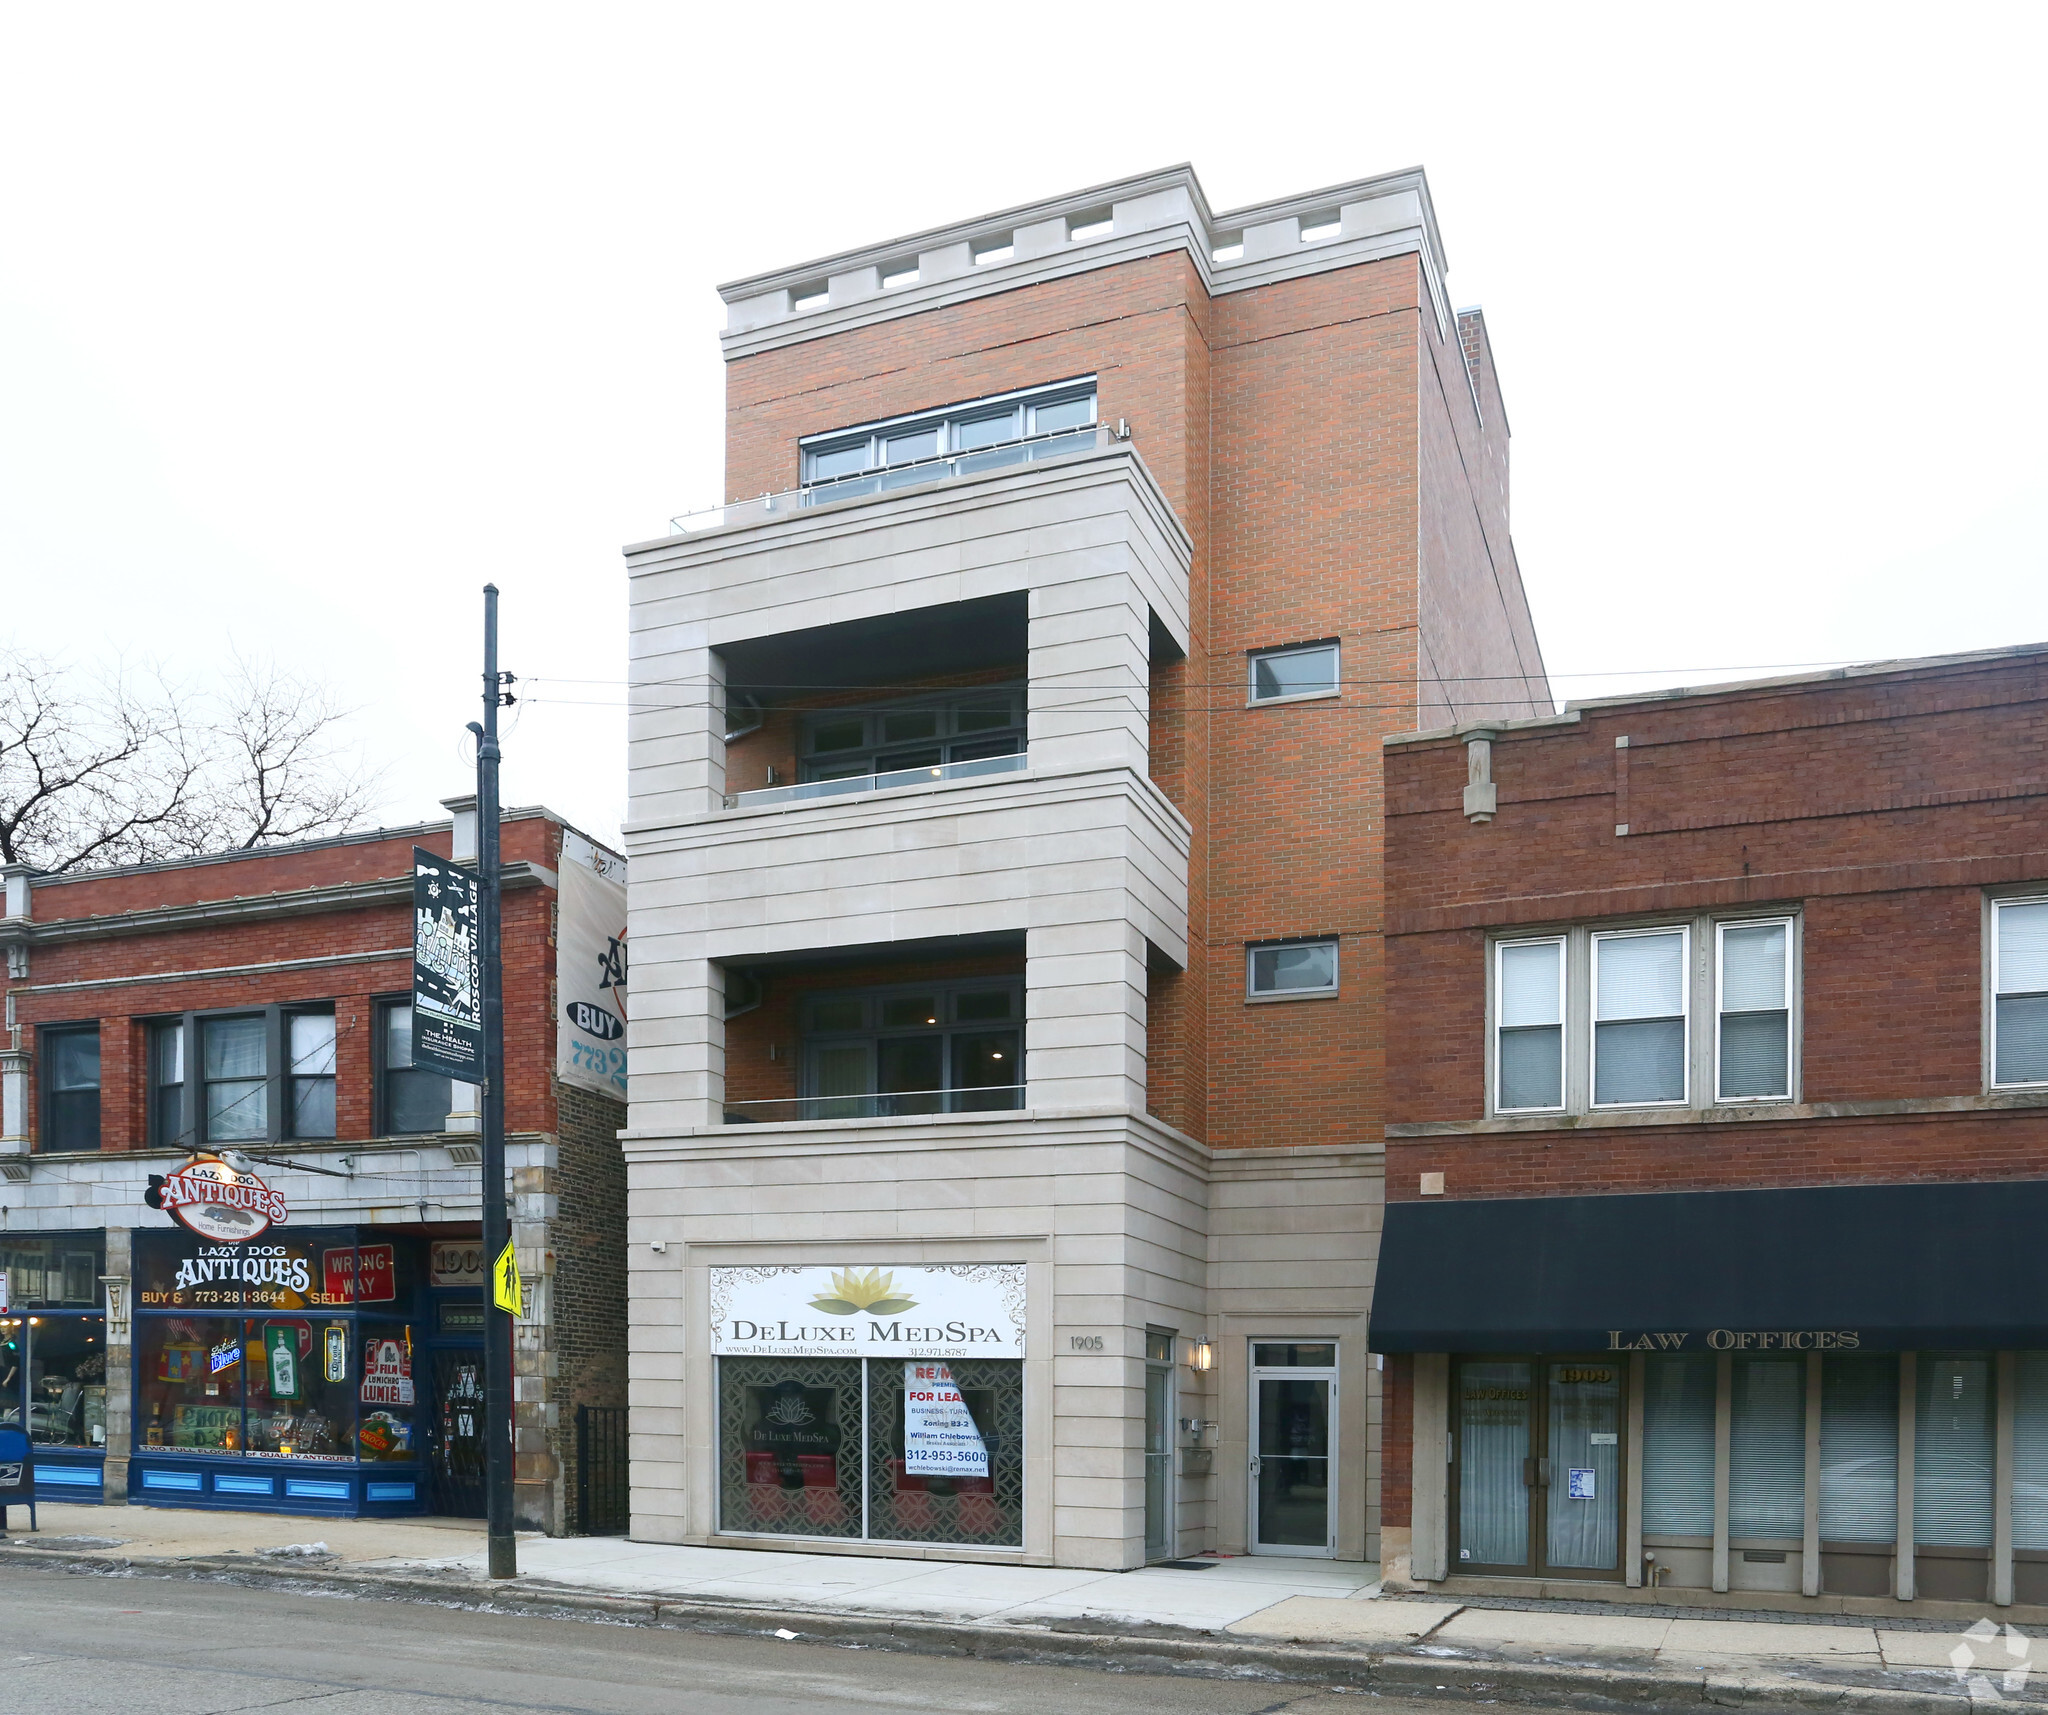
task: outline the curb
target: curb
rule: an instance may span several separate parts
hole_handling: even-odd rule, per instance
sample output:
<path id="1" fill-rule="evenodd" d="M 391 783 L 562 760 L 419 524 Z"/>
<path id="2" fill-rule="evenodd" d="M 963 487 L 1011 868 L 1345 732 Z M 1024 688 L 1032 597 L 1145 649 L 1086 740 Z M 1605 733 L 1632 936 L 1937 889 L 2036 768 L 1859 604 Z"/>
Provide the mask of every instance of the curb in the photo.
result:
<path id="1" fill-rule="evenodd" d="M 263 1562 L 242 1556 L 140 1559 L 36 1548 L 20 1555 L 0 1551 L 0 1568 L 38 1567 L 73 1575 L 206 1580 L 277 1589 L 349 1589 L 385 1598 L 540 1617 L 569 1616 L 723 1635 L 767 1637 L 794 1630 L 796 1642 L 1114 1672 L 1291 1682 L 1340 1690 L 1480 1696 L 1505 1704 L 1604 1710 L 1731 1708 L 1868 1712 L 1872 1715 L 1952 1715 L 1975 1707 L 1965 1690 L 1949 1693 L 1714 1671 L 1657 1672 L 1652 1670 L 1450 1659 L 1306 1641 L 1244 1641 L 972 1623 L 602 1594 L 587 1591 Z"/>

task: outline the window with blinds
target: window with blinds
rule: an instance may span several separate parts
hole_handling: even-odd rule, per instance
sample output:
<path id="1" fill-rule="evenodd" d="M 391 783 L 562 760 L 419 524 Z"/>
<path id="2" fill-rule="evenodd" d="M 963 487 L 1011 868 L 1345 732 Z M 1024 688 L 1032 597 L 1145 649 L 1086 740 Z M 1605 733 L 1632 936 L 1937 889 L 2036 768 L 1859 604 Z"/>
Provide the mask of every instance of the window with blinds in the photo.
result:
<path id="1" fill-rule="evenodd" d="M 1726 917 L 1704 914 L 1681 921 L 1623 926 L 1585 925 L 1494 940 L 1489 954 L 1489 1112 L 1505 1115 L 1649 1107 L 1706 1109 L 1725 1103 L 1788 1102 L 1798 1095 L 1799 920 L 1796 914 Z"/>
<path id="2" fill-rule="evenodd" d="M 1922 1354 L 1918 1361 L 1915 1426 L 1913 1535 L 1917 1544 L 1984 1549 L 1992 1544 L 1995 1437 L 1991 1358 L 1985 1354 L 1945 1356 Z"/>
<path id="3" fill-rule="evenodd" d="M 1564 1104 L 1564 992 L 1565 942 L 1555 938 L 1540 941 L 1497 944 L 1495 1077 L 1497 1109 L 1504 1112 L 1556 1109 Z"/>
<path id="4" fill-rule="evenodd" d="M 1666 931 L 1601 934 L 1593 937 L 1593 1079 L 1595 1106 L 1683 1103 L 1687 1096 L 1686 1003 L 1687 930 L 1680 928 Z"/>
<path id="5" fill-rule="evenodd" d="M 1995 902 L 1992 909 L 1992 983 L 1994 1019 L 1993 1082 L 1998 1085 L 2031 1085 L 2048 1083 L 2048 900 L 2006 900 Z"/>
<path id="6" fill-rule="evenodd" d="M 2020 1352 L 2014 1358 L 2014 1395 L 2012 1534 L 2015 1551 L 2048 1551 L 2048 1352 Z"/>
<path id="7" fill-rule="evenodd" d="M 1708 1354 L 1652 1355 L 1645 1360 L 1643 1459 L 1643 1530 L 1648 1537 L 1708 1537 L 1713 1532 L 1716 1365 Z"/>
<path id="8" fill-rule="evenodd" d="M 1790 1094 L 1790 1011 L 1789 922 L 1722 923 L 1718 925 L 1717 1038 L 1717 1098 L 1725 1102 L 1788 1098 Z"/>
<path id="9" fill-rule="evenodd" d="M 1801 1357 L 1736 1357 L 1732 1368 L 1729 1518 L 1730 1538 L 1801 1538 L 1804 1530 L 1805 1428 L 1805 1363 Z"/>
<path id="10" fill-rule="evenodd" d="M 1829 1353 L 1823 1356 L 1819 1519 L 1820 1535 L 1825 1542 L 1892 1544 L 1897 1536 L 1898 1430 L 1898 1378 L 1896 1360 L 1885 1355 Z"/>

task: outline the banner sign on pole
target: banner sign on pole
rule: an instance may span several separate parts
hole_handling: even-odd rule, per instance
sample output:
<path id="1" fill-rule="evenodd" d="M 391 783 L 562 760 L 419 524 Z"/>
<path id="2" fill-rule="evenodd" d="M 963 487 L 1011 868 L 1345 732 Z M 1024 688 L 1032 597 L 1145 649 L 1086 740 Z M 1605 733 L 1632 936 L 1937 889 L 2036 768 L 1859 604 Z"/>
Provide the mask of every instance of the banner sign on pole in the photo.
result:
<path id="1" fill-rule="evenodd" d="M 414 847 L 414 973 L 413 1066 L 470 1084 L 483 1082 L 484 1064 L 479 928 L 480 881 L 474 873 L 422 849 Z"/>
<path id="2" fill-rule="evenodd" d="M 557 1022 L 557 1075 L 560 1080 L 624 1102 L 627 1096 L 627 862 L 570 830 L 563 830 L 559 870 L 558 985 L 561 1015 Z"/>

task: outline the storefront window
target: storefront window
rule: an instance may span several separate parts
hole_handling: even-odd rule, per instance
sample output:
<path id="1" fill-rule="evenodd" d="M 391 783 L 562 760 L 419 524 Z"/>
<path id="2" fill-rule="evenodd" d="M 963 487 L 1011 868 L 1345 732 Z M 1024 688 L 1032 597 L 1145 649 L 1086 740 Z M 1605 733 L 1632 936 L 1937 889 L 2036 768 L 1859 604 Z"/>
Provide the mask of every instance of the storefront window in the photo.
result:
<path id="1" fill-rule="evenodd" d="M 1914 1466 L 1914 1536 L 1917 1543 L 1935 1546 L 1986 1548 L 1991 1547 L 1994 1486 L 1994 1423 L 1990 1358 L 1985 1355 L 1921 1356 L 1918 1365 Z"/>
<path id="2" fill-rule="evenodd" d="M 373 1461 L 409 1461 L 418 1456 L 413 1331 L 409 1324 L 367 1323 L 362 1329 L 360 1381 L 357 1389 L 361 1410 L 357 1439 L 358 1457 Z"/>
<path id="3" fill-rule="evenodd" d="M 869 1536 L 883 1540 L 1017 1547 L 1022 1544 L 1022 1365 L 1014 1360 L 953 1360 L 946 1364 L 873 1359 L 868 1360 Z"/>
<path id="4" fill-rule="evenodd" d="M 39 1445 L 103 1451 L 105 1445 L 106 1367 L 104 1320 L 101 1316 L 62 1315 L 18 1317 L 0 1323 L 0 1423 L 20 1426 L 25 1383 L 31 1439 Z"/>
<path id="5" fill-rule="evenodd" d="M 1460 1557 L 1489 1565 L 1523 1565 L 1529 1558 L 1529 1508 L 1524 1463 L 1530 1452 L 1529 1405 L 1533 1367 L 1526 1361 L 1467 1362 L 1460 1366 L 1458 1435 L 1460 1454 L 1459 1528 Z"/>
<path id="6" fill-rule="evenodd" d="M 351 1334 L 348 1323 L 333 1320 L 286 1317 L 244 1322 L 248 1452 L 308 1459 L 345 1460 L 353 1458 L 354 1400 L 351 1369 L 347 1359 Z"/>
<path id="7" fill-rule="evenodd" d="M 862 1443 L 861 1379 L 864 1359 L 720 1358 L 721 1528 L 728 1531 L 854 1538 L 863 1535 L 859 1454 Z"/>
<path id="8" fill-rule="evenodd" d="M 1787 1539 L 1804 1535 L 1804 1359 L 1737 1356 L 1732 1369 L 1729 1532 L 1734 1539 Z"/>
<path id="9" fill-rule="evenodd" d="M 87 1231 L 38 1235 L 0 1234 L 0 1271 L 8 1275 L 10 1304 L 16 1311 L 41 1307 L 98 1309 L 103 1298 L 99 1277 L 104 1271 L 104 1231 Z"/>
<path id="10" fill-rule="evenodd" d="M 2016 1353 L 2014 1362 L 2013 1505 L 2012 1534 L 2016 1551 L 2048 1551 L 2048 1352 Z"/>
<path id="11" fill-rule="evenodd" d="M 1716 1360 L 1702 1355 L 1654 1355 L 1645 1361 L 1643 1474 L 1643 1529 L 1650 1536 L 1709 1537 L 1713 1530 Z"/>
<path id="12" fill-rule="evenodd" d="M 412 1463 L 423 1457 L 415 1325 L 404 1318 L 415 1304 L 421 1282 L 415 1241 L 369 1236 L 351 1228 L 290 1230 L 276 1241 L 218 1245 L 182 1232 L 152 1232 L 136 1236 L 137 1448 L 340 1462 Z"/>
<path id="13" fill-rule="evenodd" d="M 1890 1544 L 1897 1535 L 1898 1381 L 1896 1361 L 1888 1356 L 1828 1353 L 1823 1358 L 1821 1429 L 1820 1534 L 1825 1541 Z"/>
<path id="14" fill-rule="evenodd" d="M 139 1437 L 140 1448 L 198 1452 L 239 1453 L 243 1443 L 242 1405 L 245 1354 L 242 1319 L 207 1316 L 169 1316 L 145 1319 L 137 1326 Z"/>
<path id="15" fill-rule="evenodd" d="M 720 1528 L 732 1532 L 1015 1547 L 1022 1543 L 1022 1364 L 1009 1359 L 931 1361 L 728 1357 L 720 1358 Z"/>

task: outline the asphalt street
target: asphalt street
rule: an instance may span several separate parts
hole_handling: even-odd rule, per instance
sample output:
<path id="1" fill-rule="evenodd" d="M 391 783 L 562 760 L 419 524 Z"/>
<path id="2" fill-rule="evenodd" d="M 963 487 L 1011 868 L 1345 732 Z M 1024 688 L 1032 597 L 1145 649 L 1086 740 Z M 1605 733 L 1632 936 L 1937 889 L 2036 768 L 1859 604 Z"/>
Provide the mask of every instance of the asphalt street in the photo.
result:
<path id="1" fill-rule="evenodd" d="M 758 1638 L 729 1638 L 655 1628 L 480 1612 L 348 1595 L 322 1596 L 236 1585 L 48 1573 L 10 1566 L 0 1571 L 0 1680 L 6 1709 L 45 1715 L 230 1715 L 261 1710 L 324 1715 L 464 1715 L 473 1711 L 592 1715 L 813 1715 L 833 1711 L 942 1711 L 957 1715 L 1329 1715 L 1337 1711 L 1414 1712 L 1471 1706 L 1449 1696 L 1420 1702 L 1359 1692 L 1327 1693 L 1264 1682 L 1224 1681 L 945 1659 Z"/>

